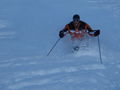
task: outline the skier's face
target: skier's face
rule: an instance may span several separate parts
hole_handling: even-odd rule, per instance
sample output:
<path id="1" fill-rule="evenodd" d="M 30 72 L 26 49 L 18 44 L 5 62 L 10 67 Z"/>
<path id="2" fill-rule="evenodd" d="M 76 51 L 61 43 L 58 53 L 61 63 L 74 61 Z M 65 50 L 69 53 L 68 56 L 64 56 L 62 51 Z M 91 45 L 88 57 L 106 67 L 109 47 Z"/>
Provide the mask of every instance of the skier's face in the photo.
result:
<path id="1" fill-rule="evenodd" d="M 74 21 L 73 19 L 74 24 L 78 24 L 79 23 L 79 19 L 75 19 Z"/>

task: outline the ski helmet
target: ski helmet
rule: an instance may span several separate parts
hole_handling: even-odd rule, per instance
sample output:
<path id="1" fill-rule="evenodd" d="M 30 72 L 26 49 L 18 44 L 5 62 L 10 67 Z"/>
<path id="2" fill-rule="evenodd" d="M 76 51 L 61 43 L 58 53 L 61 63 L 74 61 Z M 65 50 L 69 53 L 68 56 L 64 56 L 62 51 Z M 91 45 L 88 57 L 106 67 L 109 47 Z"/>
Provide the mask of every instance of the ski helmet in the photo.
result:
<path id="1" fill-rule="evenodd" d="M 73 15 L 73 21 L 80 21 L 80 16 L 78 14 L 74 14 L 76 15 Z"/>

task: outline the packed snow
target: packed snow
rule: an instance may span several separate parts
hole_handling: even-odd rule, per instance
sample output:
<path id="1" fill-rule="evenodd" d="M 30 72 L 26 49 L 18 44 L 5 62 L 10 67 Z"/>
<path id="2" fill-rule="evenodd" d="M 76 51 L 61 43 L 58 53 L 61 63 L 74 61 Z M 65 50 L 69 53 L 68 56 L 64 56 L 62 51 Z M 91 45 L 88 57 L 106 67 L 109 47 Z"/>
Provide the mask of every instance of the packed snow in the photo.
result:
<path id="1" fill-rule="evenodd" d="M 119 28 L 120 24 L 120 0 L 0 0 L 0 90 L 120 90 L 120 54 L 119 56 L 120 50 L 120 38 L 119 34 L 120 34 Z M 51 53 L 47 56 L 48 53 L 58 39 L 59 39 L 58 32 L 64 28 L 65 24 L 69 23 L 71 21 L 74 14 L 79 14 L 82 20 L 88 23 L 94 29 L 100 29 L 101 33 L 99 37 L 100 39 L 102 62 L 102 64 L 100 60 L 100 56 L 98 44 L 98 37 L 89 37 L 88 46 L 80 48 L 79 52 L 73 53 L 72 50 L 72 43 L 69 35 L 60 40 L 56 46 Z"/>

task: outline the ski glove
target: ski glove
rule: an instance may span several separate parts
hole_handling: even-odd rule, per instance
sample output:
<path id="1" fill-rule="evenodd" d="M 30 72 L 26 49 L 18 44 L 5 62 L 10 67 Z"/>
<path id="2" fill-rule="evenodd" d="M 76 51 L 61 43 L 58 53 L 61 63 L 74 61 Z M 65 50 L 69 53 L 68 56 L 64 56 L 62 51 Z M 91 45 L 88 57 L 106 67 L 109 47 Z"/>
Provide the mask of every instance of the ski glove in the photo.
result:
<path id="1" fill-rule="evenodd" d="M 100 30 L 96 30 L 94 33 L 94 35 L 95 37 L 99 35 L 100 34 Z"/>
<path id="2" fill-rule="evenodd" d="M 59 33 L 59 37 L 62 38 L 64 37 L 64 31 L 60 31 Z"/>

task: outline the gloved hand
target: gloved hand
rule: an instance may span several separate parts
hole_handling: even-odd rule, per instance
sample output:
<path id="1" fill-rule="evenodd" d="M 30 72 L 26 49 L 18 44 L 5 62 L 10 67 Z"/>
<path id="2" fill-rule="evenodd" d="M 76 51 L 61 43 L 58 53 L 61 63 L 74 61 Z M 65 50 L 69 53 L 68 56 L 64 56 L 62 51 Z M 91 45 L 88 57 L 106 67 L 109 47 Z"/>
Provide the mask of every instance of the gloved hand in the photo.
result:
<path id="1" fill-rule="evenodd" d="M 100 34 L 100 30 L 96 30 L 94 33 L 94 35 L 95 37 L 99 35 Z"/>
<path id="2" fill-rule="evenodd" d="M 59 37 L 62 38 L 64 37 L 64 31 L 60 31 L 59 33 Z"/>

